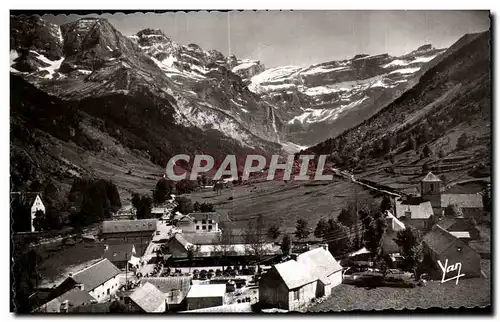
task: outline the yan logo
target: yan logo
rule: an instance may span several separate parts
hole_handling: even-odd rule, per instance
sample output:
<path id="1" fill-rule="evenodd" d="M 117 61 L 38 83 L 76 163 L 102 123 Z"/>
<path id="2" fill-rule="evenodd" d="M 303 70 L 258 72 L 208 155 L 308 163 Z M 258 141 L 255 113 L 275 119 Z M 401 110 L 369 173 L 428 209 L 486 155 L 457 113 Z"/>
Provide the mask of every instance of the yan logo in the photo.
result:
<path id="1" fill-rule="evenodd" d="M 452 265 L 448 266 L 448 259 L 446 259 L 444 266 L 439 259 L 438 263 L 443 273 L 441 283 L 442 283 L 456 279 L 456 285 L 458 285 L 459 279 L 461 277 L 466 275 L 464 274 L 460 274 L 462 266 L 460 262 L 459 262 L 454 265 Z M 447 273 L 452 272 L 458 270 L 457 275 L 453 277 L 446 279 L 445 278 Z"/>

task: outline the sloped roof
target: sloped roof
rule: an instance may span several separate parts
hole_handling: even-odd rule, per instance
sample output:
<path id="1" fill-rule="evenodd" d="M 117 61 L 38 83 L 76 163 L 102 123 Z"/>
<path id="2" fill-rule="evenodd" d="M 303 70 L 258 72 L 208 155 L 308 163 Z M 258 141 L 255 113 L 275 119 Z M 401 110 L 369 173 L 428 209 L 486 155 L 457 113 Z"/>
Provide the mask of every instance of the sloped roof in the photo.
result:
<path id="1" fill-rule="evenodd" d="M 193 310 L 178 312 L 181 313 L 251 313 L 253 312 L 252 308 L 252 304 L 248 302 L 244 303 L 238 303 L 226 305 L 211 307 Z"/>
<path id="2" fill-rule="evenodd" d="M 102 225 L 102 229 L 103 233 L 115 233 L 126 232 L 155 231 L 157 227 L 157 219 L 143 219 L 141 220 L 123 220 L 103 221 Z"/>
<path id="3" fill-rule="evenodd" d="M 78 284 L 84 284 L 84 291 L 88 292 L 94 289 L 122 272 L 107 259 L 104 259 L 84 269 L 70 277 L 74 281 Z"/>
<path id="4" fill-rule="evenodd" d="M 88 292 L 80 290 L 80 289 L 75 287 L 69 291 L 63 294 L 57 298 L 61 303 L 65 302 L 67 300 L 71 305 L 76 306 L 91 302 L 95 300 L 92 296 L 90 296 Z"/>
<path id="5" fill-rule="evenodd" d="M 186 240 L 180 233 L 176 233 L 173 237 L 172 240 L 175 240 L 180 243 L 183 247 L 187 249 L 188 246 L 193 245 L 193 244 Z"/>
<path id="6" fill-rule="evenodd" d="M 455 224 L 459 222 L 465 223 L 471 226 L 472 229 L 473 225 L 469 218 L 461 217 L 454 217 L 456 218 L 450 217 L 445 217 L 439 221 L 439 224 L 443 229 L 448 230 Z"/>
<path id="7" fill-rule="evenodd" d="M 429 172 L 423 180 L 422 178 L 422 182 L 441 182 L 441 180 L 435 175 L 431 172 Z"/>
<path id="8" fill-rule="evenodd" d="M 433 215 L 433 210 L 430 201 L 427 201 L 416 204 L 413 202 L 410 203 L 406 202 L 396 201 L 396 209 L 397 217 L 405 216 L 405 211 L 411 211 L 411 219 L 426 219 Z"/>
<path id="9" fill-rule="evenodd" d="M 431 231 L 425 235 L 424 234 L 423 240 L 426 245 L 434 252 L 439 255 L 447 249 L 453 244 L 457 242 L 464 244 L 450 233 L 437 224 L 433 227 Z"/>
<path id="10" fill-rule="evenodd" d="M 188 276 L 174 276 L 172 277 L 158 277 L 142 278 L 141 281 L 142 284 L 149 283 L 153 285 L 163 293 L 168 293 L 174 290 L 179 290 L 186 294 L 190 290 L 192 277 Z"/>
<path id="11" fill-rule="evenodd" d="M 294 289 L 318 280 L 318 277 L 312 275 L 308 268 L 301 263 L 294 260 L 289 260 L 289 261 L 282 263 L 274 265 L 275 268 L 288 288 L 289 290 Z"/>
<path id="12" fill-rule="evenodd" d="M 185 232 L 184 234 L 183 232 L 183 237 L 189 242 L 193 244 L 200 244 L 206 245 L 215 244 L 219 244 L 219 237 L 221 236 L 221 232 Z"/>
<path id="13" fill-rule="evenodd" d="M 75 307 L 80 306 L 85 304 L 89 304 L 96 300 L 86 292 L 79 289 L 75 287 L 65 293 L 43 305 L 39 310 L 41 312 L 59 312 L 62 302 L 68 301 L 69 306 Z"/>
<path id="14" fill-rule="evenodd" d="M 446 208 L 448 205 L 455 204 L 461 208 L 483 208 L 482 196 L 479 194 L 441 194 L 441 207 Z"/>
<path id="15" fill-rule="evenodd" d="M 187 298 L 214 297 L 220 297 L 225 295 L 226 289 L 226 285 L 224 284 L 195 284 L 193 285 L 192 285 L 190 290 L 187 295 Z"/>
<path id="16" fill-rule="evenodd" d="M 405 230 L 406 227 L 405 227 L 404 223 L 403 223 L 392 214 L 392 212 L 388 211 L 386 211 L 386 216 L 391 219 L 392 219 L 392 230 L 397 231 Z"/>
<path id="17" fill-rule="evenodd" d="M 466 231 L 453 231 L 449 233 L 451 234 L 455 237 L 460 239 L 461 238 L 471 238 L 470 233 Z"/>
<path id="18" fill-rule="evenodd" d="M 116 261 L 127 261 L 131 259 L 131 258 L 135 253 L 135 248 L 134 244 L 111 244 L 106 246 L 109 248 L 104 251 L 103 257 L 111 261 L 111 262 Z"/>
<path id="19" fill-rule="evenodd" d="M 70 313 L 108 313 L 113 302 L 104 302 L 102 303 L 92 303 L 84 305 L 74 307 L 70 307 L 69 310 Z"/>
<path id="20" fill-rule="evenodd" d="M 301 254 L 297 258 L 297 262 L 298 262 L 309 268 L 309 270 L 312 274 L 314 276 L 320 279 L 327 277 L 334 273 L 342 270 L 341 266 L 335 259 L 330 252 L 326 250 L 321 247 L 306 252 Z"/>
<path id="21" fill-rule="evenodd" d="M 36 198 L 39 197 L 43 204 L 45 204 L 44 203 L 43 199 L 42 199 L 40 194 L 34 193 L 26 193 L 24 199 L 25 197 L 25 200 L 29 205 L 31 207 L 35 201 Z"/>
<path id="22" fill-rule="evenodd" d="M 219 222 L 220 218 L 220 215 L 216 212 L 192 212 L 194 213 L 190 213 L 187 215 L 199 221 L 204 220 L 204 219 L 207 220 L 209 219 Z"/>
<path id="23" fill-rule="evenodd" d="M 129 296 L 130 299 L 142 309 L 146 312 L 157 312 L 158 308 L 165 302 L 165 295 L 152 284 L 150 283 L 146 283 L 135 289 Z"/>

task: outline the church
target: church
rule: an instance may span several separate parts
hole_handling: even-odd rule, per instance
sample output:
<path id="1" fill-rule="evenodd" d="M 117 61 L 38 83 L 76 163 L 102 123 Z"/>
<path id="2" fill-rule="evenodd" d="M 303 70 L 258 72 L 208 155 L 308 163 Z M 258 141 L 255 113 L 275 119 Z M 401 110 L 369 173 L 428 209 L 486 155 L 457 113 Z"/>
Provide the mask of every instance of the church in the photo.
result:
<path id="1" fill-rule="evenodd" d="M 421 198 L 431 203 L 434 214 L 441 217 L 444 213 L 445 208 L 450 205 L 456 205 L 462 209 L 464 217 L 478 219 L 483 213 L 483 206 L 482 195 L 478 193 L 446 193 L 441 180 L 430 171 L 425 178 L 421 182 Z"/>
<path id="2" fill-rule="evenodd" d="M 396 200 L 395 207 L 397 218 L 406 224 L 420 230 L 429 230 L 431 224 L 428 220 L 432 214 L 438 217 L 442 217 L 447 206 L 454 204 L 461 208 L 464 217 L 478 219 L 483 213 L 482 195 L 477 193 L 470 193 L 468 194 L 446 193 L 442 180 L 430 171 L 422 180 L 420 186 L 420 196 L 406 196 L 401 199 Z"/>

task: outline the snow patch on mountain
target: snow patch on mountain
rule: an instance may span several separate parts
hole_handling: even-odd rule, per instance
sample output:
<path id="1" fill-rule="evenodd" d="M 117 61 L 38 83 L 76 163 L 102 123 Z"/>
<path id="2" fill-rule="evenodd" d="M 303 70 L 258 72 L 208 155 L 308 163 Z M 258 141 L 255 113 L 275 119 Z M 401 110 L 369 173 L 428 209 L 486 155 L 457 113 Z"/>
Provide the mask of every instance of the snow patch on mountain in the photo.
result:
<path id="1" fill-rule="evenodd" d="M 52 79 L 54 74 L 59 68 L 64 60 L 64 57 L 58 60 L 53 61 L 33 50 L 30 50 L 30 52 L 35 53 L 33 54 L 37 55 L 36 58 L 45 63 L 49 65 L 50 66 L 44 67 L 39 67 L 38 71 L 46 71 L 49 73 L 43 77 L 45 78 Z"/>
<path id="2" fill-rule="evenodd" d="M 389 73 L 390 74 L 397 74 L 395 73 L 404 74 L 412 74 L 420 70 L 420 67 L 416 67 L 414 68 L 408 68 L 395 70 Z"/>
<path id="3" fill-rule="evenodd" d="M 331 68 L 326 68 L 322 66 L 318 66 L 320 67 L 315 67 L 311 69 L 301 73 L 303 75 L 311 75 L 323 73 L 326 73 L 334 71 L 346 69 L 348 67 L 343 66 Z"/>

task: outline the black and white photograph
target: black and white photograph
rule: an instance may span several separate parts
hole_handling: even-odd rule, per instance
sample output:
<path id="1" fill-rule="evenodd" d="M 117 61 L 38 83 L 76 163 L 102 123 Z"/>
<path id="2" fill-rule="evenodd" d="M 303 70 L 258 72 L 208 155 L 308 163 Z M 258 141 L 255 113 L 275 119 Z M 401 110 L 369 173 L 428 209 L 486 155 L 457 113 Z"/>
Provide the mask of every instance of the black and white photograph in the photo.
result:
<path id="1" fill-rule="evenodd" d="M 16 315 L 79 314 L 235 314 L 346 312 L 429 309 L 492 309 L 492 175 L 493 169 L 492 16 L 489 10 L 306 10 L 110 11 L 60 12 L 10 11 L 9 91 L 10 267 L 10 311 Z"/>

